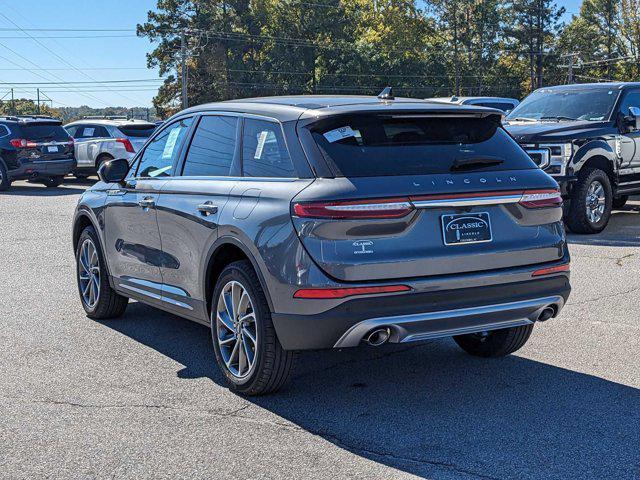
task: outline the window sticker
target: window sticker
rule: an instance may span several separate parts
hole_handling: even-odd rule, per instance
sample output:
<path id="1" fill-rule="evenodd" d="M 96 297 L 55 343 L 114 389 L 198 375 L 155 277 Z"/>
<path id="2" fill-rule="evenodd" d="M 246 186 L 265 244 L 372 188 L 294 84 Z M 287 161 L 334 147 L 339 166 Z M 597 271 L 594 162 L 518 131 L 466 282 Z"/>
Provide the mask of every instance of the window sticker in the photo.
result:
<path id="1" fill-rule="evenodd" d="M 262 156 L 263 151 L 266 140 L 269 133 L 268 131 L 261 131 L 258 137 L 258 142 L 254 156 L 254 159 L 260 160 Z"/>
<path id="2" fill-rule="evenodd" d="M 87 127 L 84 128 L 83 136 L 88 137 L 89 137 L 93 136 L 95 132 L 95 128 Z"/>
<path id="3" fill-rule="evenodd" d="M 345 126 L 332 130 L 328 132 L 324 133 L 324 137 L 331 143 L 339 141 L 346 138 L 355 137 L 356 135 L 353 129 L 349 126 Z"/>
<path id="4" fill-rule="evenodd" d="M 172 158 L 173 153 L 177 140 L 179 134 L 182 128 L 178 127 L 171 130 L 168 136 L 168 138 L 163 151 L 162 159 L 168 159 Z"/>
<path id="5" fill-rule="evenodd" d="M 154 178 L 169 171 L 172 167 L 172 165 L 167 165 L 169 166 L 162 167 L 155 170 L 149 172 L 148 175 L 149 177 Z"/>

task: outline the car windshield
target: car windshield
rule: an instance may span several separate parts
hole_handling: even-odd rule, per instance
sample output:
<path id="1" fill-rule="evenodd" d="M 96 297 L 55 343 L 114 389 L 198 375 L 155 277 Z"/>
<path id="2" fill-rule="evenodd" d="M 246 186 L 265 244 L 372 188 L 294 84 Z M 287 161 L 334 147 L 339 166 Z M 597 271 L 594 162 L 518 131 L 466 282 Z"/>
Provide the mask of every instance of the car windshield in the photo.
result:
<path id="1" fill-rule="evenodd" d="M 352 177 L 438 174 L 471 169 L 485 171 L 537 168 L 536 166 L 518 145 L 500 126 L 500 118 L 497 114 L 487 118 L 439 116 L 412 113 L 388 115 L 359 114 L 338 116 L 317 122 L 310 127 L 314 139 L 326 159 L 333 164 L 339 176 Z"/>
<path id="2" fill-rule="evenodd" d="M 530 95 L 508 115 L 506 121 L 564 121 L 576 120 L 599 121 L 608 120 L 618 95 L 618 90 L 610 88 L 577 88 L 556 90 L 550 89 L 539 89 Z"/>

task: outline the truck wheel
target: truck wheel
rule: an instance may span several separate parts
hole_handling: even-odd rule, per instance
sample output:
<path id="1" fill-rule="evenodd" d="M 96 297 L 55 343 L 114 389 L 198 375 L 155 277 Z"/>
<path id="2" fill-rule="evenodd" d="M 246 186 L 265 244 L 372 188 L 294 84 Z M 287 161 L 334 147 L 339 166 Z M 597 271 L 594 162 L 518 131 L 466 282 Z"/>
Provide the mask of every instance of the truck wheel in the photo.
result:
<path id="1" fill-rule="evenodd" d="M 528 341 L 533 329 L 533 324 L 478 333 L 455 336 L 453 337 L 456 343 L 466 352 L 472 355 L 482 357 L 501 357 L 512 353 L 520 349 Z"/>
<path id="2" fill-rule="evenodd" d="M 249 261 L 244 260 L 231 263 L 221 273 L 213 292 L 211 308 L 211 331 L 217 363 L 232 388 L 238 392 L 247 395 L 261 395 L 277 391 L 287 382 L 291 375 L 295 352 L 284 350 L 277 337 L 266 298 L 254 269 Z"/>
<path id="3" fill-rule="evenodd" d="M 571 201 L 571 207 L 564 221 L 572 232 L 588 234 L 599 233 L 607 226 L 611 214 L 613 198 L 611 183 L 607 174 L 602 170 L 595 168 L 588 168 L 581 172 L 575 187 Z"/>
<path id="4" fill-rule="evenodd" d="M 627 195 L 619 195 L 621 196 L 616 196 L 613 200 L 612 204 L 613 208 L 618 209 L 619 209 L 623 208 L 626 204 L 628 200 L 629 196 Z"/>
<path id="5" fill-rule="evenodd" d="M 3 163 L 0 160 L 0 191 L 4 191 L 8 190 L 11 185 L 11 180 L 10 180 L 6 169 Z"/>

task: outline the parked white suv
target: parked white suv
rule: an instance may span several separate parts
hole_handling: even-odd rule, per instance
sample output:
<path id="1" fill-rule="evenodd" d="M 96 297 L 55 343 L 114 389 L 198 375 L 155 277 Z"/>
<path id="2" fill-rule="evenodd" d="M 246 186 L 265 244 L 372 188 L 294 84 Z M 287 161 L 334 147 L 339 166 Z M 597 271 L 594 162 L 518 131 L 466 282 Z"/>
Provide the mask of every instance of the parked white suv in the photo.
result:
<path id="1" fill-rule="evenodd" d="M 64 128 L 75 141 L 75 156 L 77 163 L 77 167 L 74 173 L 80 177 L 87 176 L 96 172 L 103 161 L 118 158 L 131 159 L 157 127 L 154 123 L 141 120 L 112 117 L 110 118 L 87 118 L 67 124 Z"/>

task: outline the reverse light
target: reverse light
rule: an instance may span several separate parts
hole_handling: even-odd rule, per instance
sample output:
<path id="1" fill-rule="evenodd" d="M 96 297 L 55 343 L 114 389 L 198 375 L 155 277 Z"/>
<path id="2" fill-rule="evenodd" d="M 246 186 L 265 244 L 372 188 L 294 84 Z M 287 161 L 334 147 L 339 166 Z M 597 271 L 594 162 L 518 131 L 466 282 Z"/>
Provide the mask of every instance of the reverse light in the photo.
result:
<path id="1" fill-rule="evenodd" d="M 562 197 L 559 191 L 555 189 L 549 189 L 545 190 L 532 190 L 524 191 L 520 200 L 518 203 L 526 208 L 536 209 L 534 208 L 541 208 L 558 207 L 562 205 Z"/>
<path id="2" fill-rule="evenodd" d="M 532 277 L 547 275 L 557 273 L 563 272 L 570 271 L 570 263 L 560 265 L 541 269 L 537 270 L 532 273 Z"/>
<path id="3" fill-rule="evenodd" d="M 371 219 L 400 218 L 409 214 L 414 208 L 408 198 L 392 198 L 388 199 L 378 199 L 370 200 L 321 202 L 303 203 L 294 203 L 293 208 L 294 214 L 299 217 L 308 218 L 349 219 Z"/>
<path id="4" fill-rule="evenodd" d="M 317 288 L 301 289 L 295 292 L 294 298 L 305 299 L 340 299 L 352 296 L 371 294 L 404 292 L 412 290 L 408 285 L 388 285 L 386 286 L 358 287 L 330 288 Z"/>
<path id="5" fill-rule="evenodd" d="M 117 138 L 115 142 L 122 143 L 126 151 L 130 153 L 135 153 L 135 151 L 132 144 L 129 139 L 125 138 Z"/>

